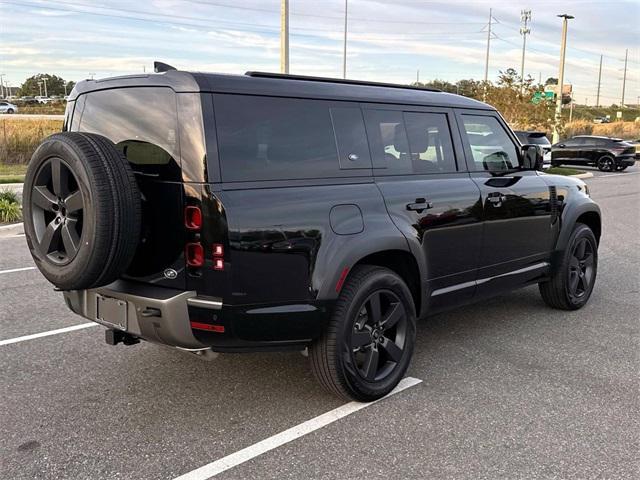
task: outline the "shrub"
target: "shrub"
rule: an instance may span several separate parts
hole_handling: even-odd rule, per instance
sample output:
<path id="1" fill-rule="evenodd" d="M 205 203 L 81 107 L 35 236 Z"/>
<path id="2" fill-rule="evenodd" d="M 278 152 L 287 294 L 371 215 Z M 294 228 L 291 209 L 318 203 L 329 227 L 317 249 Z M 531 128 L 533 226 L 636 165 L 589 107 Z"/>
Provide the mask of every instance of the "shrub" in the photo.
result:
<path id="1" fill-rule="evenodd" d="M 8 190 L 3 190 L 1 191 L 0 192 L 0 201 L 5 201 L 11 203 L 18 203 L 19 205 L 20 201 L 19 196 L 14 191 Z"/>
<path id="2" fill-rule="evenodd" d="M 21 219 L 22 214 L 21 209 L 19 204 L 4 199 L 0 199 L 0 223 L 6 223 L 15 222 Z"/>

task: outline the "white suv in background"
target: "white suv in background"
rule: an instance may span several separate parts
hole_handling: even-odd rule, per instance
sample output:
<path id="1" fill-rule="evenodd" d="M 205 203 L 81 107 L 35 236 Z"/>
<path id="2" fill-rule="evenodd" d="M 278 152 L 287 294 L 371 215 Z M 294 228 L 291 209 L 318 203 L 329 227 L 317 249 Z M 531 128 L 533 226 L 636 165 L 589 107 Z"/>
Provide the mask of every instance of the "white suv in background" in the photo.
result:
<path id="1" fill-rule="evenodd" d="M 12 114 L 17 112 L 18 111 L 18 107 L 17 106 L 6 101 L 0 101 L 0 113 Z"/>

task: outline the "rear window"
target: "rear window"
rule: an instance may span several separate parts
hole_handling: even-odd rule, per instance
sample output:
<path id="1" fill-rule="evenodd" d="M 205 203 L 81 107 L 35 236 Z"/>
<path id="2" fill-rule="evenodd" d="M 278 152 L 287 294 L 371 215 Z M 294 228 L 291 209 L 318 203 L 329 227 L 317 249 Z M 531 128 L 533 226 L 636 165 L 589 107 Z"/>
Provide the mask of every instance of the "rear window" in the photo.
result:
<path id="1" fill-rule="evenodd" d="M 329 105 L 326 101 L 223 94 L 214 94 L 214 104 L 222 180 L 226 182 L 243 181 L 278 180 L 334 177 L 339 174 L 340 167 L 336 142 Z"/>
<path id="2" fill-rule="evenodd" d="M 84 107 L 79 115 L 76 107 L 71 129 L 85 132 L 99 134 L 111 139 L 133 165 L 136 170 L 156 174 L 165 179 L 179 180 L 180 176 L 176 100 L 175 93 L 169 88 L 140 87 L 98 91 L 85 94 Z"/>

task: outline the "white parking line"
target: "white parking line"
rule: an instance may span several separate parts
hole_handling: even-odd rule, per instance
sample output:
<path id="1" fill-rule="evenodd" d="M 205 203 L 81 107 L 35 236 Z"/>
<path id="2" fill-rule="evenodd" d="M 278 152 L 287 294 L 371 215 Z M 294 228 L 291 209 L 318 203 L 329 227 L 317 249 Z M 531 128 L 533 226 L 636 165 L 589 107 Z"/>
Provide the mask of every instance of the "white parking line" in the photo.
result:
<path id="1" fill-rule="evenodd" d="M 412 377 L 405 377 L 395 389 L 382 399 L 369 403 L 351 402 L 302 423 L 227 456 L 178 477 L 173 480 L 205 480 L 248 461 L 260 455 L 326 426 L 338 420 L 374 404 L 383 399 L 398 393 L 423 381 Z"/>
<path id="2" fill-rule="evenodd" d="M 26 271 L 36 269 L 36 267 L 21 267 L 23 268 L 19 268 L 4 270 L 0 270 L 0 274 L 14 273 L 15 272 Z"/>
<path id="3" fill-rule="evenodd" d="M 54 335 L 87 328 L 96 326 L 100 326 L 98 323 L 90 322 L 91 323 L 86 323 L 72 326 L 49 331 L 28 335 L 4 340 L 0 340 L 0 346 L 17 343 L 38 338 Z"/>

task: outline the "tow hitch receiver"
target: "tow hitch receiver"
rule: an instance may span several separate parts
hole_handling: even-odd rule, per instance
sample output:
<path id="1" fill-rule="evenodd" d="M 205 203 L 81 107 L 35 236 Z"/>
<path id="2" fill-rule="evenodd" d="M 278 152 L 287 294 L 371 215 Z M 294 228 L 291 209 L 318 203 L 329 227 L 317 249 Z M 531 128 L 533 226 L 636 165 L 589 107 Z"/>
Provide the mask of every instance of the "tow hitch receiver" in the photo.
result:
<path id="1" fill-rule="evenodd" d="M 121 331 L 112 329 L 107 329 L 105 332 L 105 339 L 107 344 L 114 346 L 119 343 L 123 343 L 125 345 L 132 345 L 140 343 L 140 339 L 126 332 Z"/>

